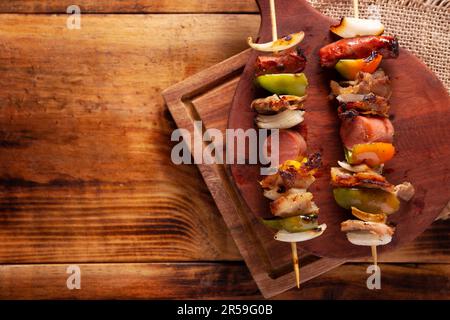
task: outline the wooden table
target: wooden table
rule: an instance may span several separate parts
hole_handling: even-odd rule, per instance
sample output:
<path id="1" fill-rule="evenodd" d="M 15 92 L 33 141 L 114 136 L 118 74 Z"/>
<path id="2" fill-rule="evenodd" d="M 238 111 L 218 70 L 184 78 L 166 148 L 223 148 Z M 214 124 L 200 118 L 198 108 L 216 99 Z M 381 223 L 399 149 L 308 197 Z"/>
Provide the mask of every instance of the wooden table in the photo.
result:
<path id="1" fill-rule="evenodd" d="M 220 1 L 173 0 L 161 2 L 149 0 L 110 1 L 78 0 L 82 13 L 80 30 L 68 30 L 66 8 L 72 1 L 51 1 L 11 0 L 0 3 L 0 299 L 28 298 L 32 299 L 65 298 L 95 299 L 110 298 L 261 298 L 260 294 L 230 236 L 214 203 L 195 166 L 175 165 L 170 162 L 170 134 L 176 127 L 160 95 L 161 90 L 244 49 L 246 36 L 257 33 L 259 21 L 256 6 L 252 0 Z M 301 291 L 293 290 L 276 297 L 289 299 L 368 298 L 386 298 L 441 299 L 450 297 L 450 267 L 447 263 L 383 264 L 382 291 L 369 291 L 365 286 L 365 264 L 347 264 L 305 284 Z M 81 290 L 68 290 L 66 267 L 79 264 L 82 274 Z"/>

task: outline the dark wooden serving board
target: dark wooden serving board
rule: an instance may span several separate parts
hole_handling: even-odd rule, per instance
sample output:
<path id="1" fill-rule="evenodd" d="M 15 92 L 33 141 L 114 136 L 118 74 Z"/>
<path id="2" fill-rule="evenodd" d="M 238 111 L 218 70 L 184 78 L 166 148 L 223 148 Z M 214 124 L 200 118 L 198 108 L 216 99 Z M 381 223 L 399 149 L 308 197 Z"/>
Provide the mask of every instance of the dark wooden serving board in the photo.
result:
<path id="1" fill-rule="evenodd" d="M 383 60 L 381 66 L 392 80 L 391 116 L 395 131 L 395 144 L 397 153 L 393 160 L 388 163 L 385 170 L 388 180 L 394 184 L 409 181 L 416 187 L 416 194 L 412 201 L 403 204 L 400 210 L 388 218 L 396 227 L 396 232 L 390 244 L 378 247 L 381 253 L 405 244 L 420 235 L 434 220 L 450 199 L 450 147 L 448 143 L 450 139 L 450 102 L 446 89 L 434 74 L 419 60 L 409 52 L 401 50 L 399 59 Z M 303 0 L 277 0 L 276 7 L 278 32 L 280 36 L 304 30 L 306 35 L 300 46 L 305 52 L 308 63 L 304 71 L 309 80 L 308 97 L 306 104 L 306 119 L 304 123 L 309 152 L 321 152 L 324 165 L 320 176 L 310 189 L 320 209 L 319 223 L 326 222 L 328 229 L 322 236 L 311 241 L 299 243 L 300 246 L 310 252 L 323 257 L 346 259 L 371 255 L 367 247 L 352 245 L 340 229 L 340 223 L 352 217 L 347 211 L 339 208 L 334 200 L 330 184 L 329 167 L 337 165 L 337 161 L 344 159 L 343 150 L 339 135 L 339 122 L 335 109 L 327 98 L 330 80 L 337 76 L 333 70 L 327 72 L 318 64 L 318 52 L 321 47 L 335 40 L 329 31 L 332 20 L 322 15 Z M 248 107 L 256 97 L 254 86 L 254 62 L 258 53 L 253 51 L 248 61 L 236 90 L 229 117 L 228 127 L 233 129 L 240 128 L 246 130 L 254 127 L 255 113 Z M 231 169 L 236 185 L 249 208 L 256 215 L 270 215 L 270 210 L 258 184 L 259 170 L 258 165 L 232 165 Z M 260 42 L 271 41 L 271 28 L 269 0 L 258 0 L 261 12 Z"/>

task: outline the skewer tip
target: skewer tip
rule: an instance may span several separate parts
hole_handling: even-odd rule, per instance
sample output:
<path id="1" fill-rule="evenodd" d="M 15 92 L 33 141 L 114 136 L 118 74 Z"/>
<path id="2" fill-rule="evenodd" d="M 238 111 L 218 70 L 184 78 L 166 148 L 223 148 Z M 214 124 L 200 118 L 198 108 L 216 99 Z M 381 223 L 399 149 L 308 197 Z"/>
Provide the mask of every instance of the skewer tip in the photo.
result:
<path id="1" fill-rule="evenodd" d="M 377 246 L 373 245 L 372 247 L 371 245 L 371 251 L 373 259 L 374 265 L 377 266 Z"/>
<path id="2" fill-rule="evenodd" d="M 298 257 L 297 248 L 296 242 L 291 242 L 291 246 L 293 263 L 296 280 L 296 285 L 299 290 L 300 287 L 300 278 L 299 261 Z"/>

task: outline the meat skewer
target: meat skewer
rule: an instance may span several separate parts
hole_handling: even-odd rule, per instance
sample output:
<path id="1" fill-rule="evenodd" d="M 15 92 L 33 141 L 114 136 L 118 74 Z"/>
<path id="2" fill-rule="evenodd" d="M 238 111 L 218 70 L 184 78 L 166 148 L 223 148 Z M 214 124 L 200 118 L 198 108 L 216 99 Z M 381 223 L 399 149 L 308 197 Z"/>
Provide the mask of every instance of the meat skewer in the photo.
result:
<path id="1" fill-rule="evenodd" d="M 265 52 L 271 51 L 273 55 L 261 55 L 256 59 L 255 68 L 256 84 L 267 91 L 272 92 L 272 96 L 255 99 L 250 106 L 257 114 L 255 121 L 259 128 L 279 129 L 279 152 L 278 157 L 280 165 L 276 173 L 265 177 L 260 182 L 265 197 L 271 200 L 270 207 L 273 218 L 263 220 L 265 225 L 278 230 L 274 238 L 279 241 L 289 242 L 291 246 L 291 252 L 297 287 L 300 288 L 300 273 L 298 252 L 296 242 L 309 240 L 319 236 L 324 232 L 326 224 L 318 225 L 318 213 L 319 209 L 313 200 L 313 195 L 306 190 L 315 180 L 314 175 L 321 164 L 320 154 L 314 154 L 306 156 L 306 142 L 298 130 L 292 129 L 304 121 L 305 108 L 303 104 L 306 99 L 306 88 L 308 84 L 306 76 L 301 72 L 305 67 L 306 59 L 301 50 L 296 46 L 304 38 L 304 33 L 300 32 L 278 39 L 276 26 L 275 3 L 271 0 L 270 5 L 272 28 L 272 43 L 256 44 L 249 38 L 248 43 L 254 49 Z M 272 151 L 272 135 L 266 139 L 264 148 L 270 155 Z"/>
<path id="2" fill-rule="evenodd" d="M 292 257 L 295 275 L 296 277 L 296 282 L 297 288 L 300 288 L 300 274 L 299 265 L 298 252 L 296 242 L 291 242 L 291 247 Z M 270 0 L 271 25 L 272 27 L 272 40 L 275 41 L 278 39 L 277 30 L 276 17 L 275 4 L 275 0 Z M 278 66 L 281 65 L 286 65 L 286 61 L 284 61 L 280 63 L 275 64 Z M 264 71 L 270 70 L 271 69 L 266 67 Z M 283 60 L 287 60 L 289 59 L 285 59 Z"/>

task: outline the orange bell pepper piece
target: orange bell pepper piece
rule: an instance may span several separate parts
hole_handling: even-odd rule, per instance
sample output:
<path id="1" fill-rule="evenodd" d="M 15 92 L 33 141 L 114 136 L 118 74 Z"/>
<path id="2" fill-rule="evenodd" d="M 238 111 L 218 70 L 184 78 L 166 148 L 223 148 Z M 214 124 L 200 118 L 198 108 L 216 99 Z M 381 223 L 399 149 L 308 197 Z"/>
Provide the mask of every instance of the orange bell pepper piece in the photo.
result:
<path id="1" fill-rule="evenodd" d="M 346 151 L 347 162 L 351 164 L 358 164 L 365 163 L 372 167 L 380 165 L 392 159 L 395 153 L 395 148 L 392 144 L 388 143 L 378 142 L 373 142 L 375 143 L 359 144 L 354 145 L 352 149 Z"/>
<path id="2" fill-rule="evenodd" d="M 348 80 L 354 80 L 359 71 L 371 73 L 375 72 L 382 60 L 382 55 L 378 54 L 374 51 L 369 57 L 361 59 L 343 59 L 339 60 L 335 66 L 335 68 L 342 76 Z"/>

